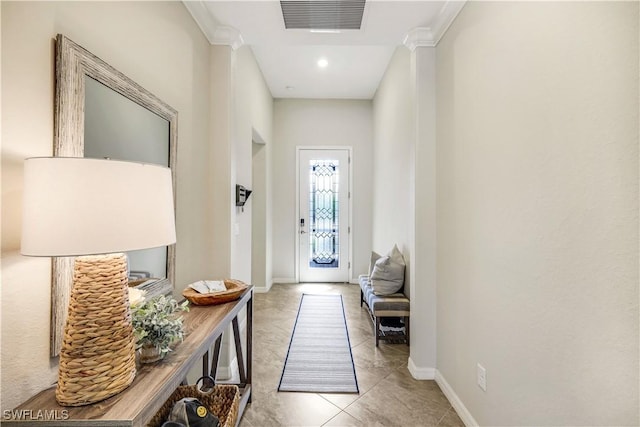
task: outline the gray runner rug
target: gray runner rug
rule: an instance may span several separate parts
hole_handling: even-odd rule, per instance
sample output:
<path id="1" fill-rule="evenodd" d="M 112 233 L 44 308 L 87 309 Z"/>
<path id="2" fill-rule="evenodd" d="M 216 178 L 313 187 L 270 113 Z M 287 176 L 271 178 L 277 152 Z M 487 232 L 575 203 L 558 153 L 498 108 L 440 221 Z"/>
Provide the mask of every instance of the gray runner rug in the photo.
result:
<path id="1" fill-rule="evenodd" d="M 324 393 L 359 393 L 344 311 L 342 295 L 317 295 L 303 294 L 278 390 L 283 391 L 313 392 Z"/>

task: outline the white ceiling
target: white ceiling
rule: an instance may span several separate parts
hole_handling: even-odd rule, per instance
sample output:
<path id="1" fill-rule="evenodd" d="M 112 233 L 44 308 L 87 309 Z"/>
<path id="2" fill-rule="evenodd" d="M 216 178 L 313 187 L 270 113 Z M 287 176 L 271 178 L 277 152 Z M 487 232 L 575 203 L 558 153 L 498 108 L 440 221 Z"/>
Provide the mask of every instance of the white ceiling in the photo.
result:
<path id="1" fill-rule="evenodd" d="M 183 2 L 212 44 L 228 44 L 236 48 L 244 44 L 251 47 L 273 96 L 277 98 L 313 98 L 372 99 L 395 49 L 404 43 L 410 47 L 435 45 L 463 6 L 465 1 L 403 0 L 367 0 L 360 30 L 344 30 L 339 33 L 313 33 L 307 30 L 285 30 L 279 0 L 225 0 L 192 0 Z M 318 67 L 317 60 L 325 57 L 329 63 L 326 68 Z"/>

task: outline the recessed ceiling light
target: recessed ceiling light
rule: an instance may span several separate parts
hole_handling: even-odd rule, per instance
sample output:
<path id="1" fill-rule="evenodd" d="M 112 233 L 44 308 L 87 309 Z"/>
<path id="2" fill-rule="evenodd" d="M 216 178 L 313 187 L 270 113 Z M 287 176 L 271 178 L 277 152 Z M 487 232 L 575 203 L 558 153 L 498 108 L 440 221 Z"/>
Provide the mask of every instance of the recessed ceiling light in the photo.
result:
<path id="1" fill-rule="evenodd" d="M 328 66 L 328 60 L 324 58 L 322 58 L 317 61 L 317 65 L 321 68 L 324 68 Z"/>

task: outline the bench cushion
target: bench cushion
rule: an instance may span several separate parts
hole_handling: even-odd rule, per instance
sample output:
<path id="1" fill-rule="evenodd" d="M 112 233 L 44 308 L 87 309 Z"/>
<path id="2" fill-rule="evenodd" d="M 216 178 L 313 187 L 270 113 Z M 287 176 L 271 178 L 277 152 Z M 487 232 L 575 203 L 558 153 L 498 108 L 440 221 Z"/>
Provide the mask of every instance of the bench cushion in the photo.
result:
<path id="1" fill-rule="evenodd" d="M 375 295 L 370 284 L 369 276 L 361 275 L 359 278 L 359 283 L 363 294 L 363 298 L 372 312 L 374 316 L 379 316 L 383 317 L 387 316 L 392 317 L 398 317 L 409 316 L 410 310 L 410 300 L 402 293 L 396 293 L 389 295 Z"/>
<path id="2" fill-rule="evenodd" d="M 410 315 L 410 301 L 402 293 L 398 293 L 382 296 L 376 295 L 372 292 L 368 292 L 365 296 L 366 303 L 376 317 L 401 317 Z"/>
<path id="3" fill-rule="evenodd" d="M 359 279 L 359 283 L 360 287 L 363 292 L 366 292 L 368 287 L 370 287 L 369 275 L 360 275 L 358 279 Z"/>

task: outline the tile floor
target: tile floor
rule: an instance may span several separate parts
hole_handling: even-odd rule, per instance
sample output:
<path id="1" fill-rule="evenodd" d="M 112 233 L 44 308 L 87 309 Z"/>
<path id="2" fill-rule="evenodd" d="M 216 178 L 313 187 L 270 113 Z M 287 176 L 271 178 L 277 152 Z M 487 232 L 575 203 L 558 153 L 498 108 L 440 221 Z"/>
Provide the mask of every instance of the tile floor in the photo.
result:
<path id="1" fill-rule="evenodd" d="M 407 368 L 409 349 L 405 344 L 389 344 L 381 342 L 379 348 L 375 347 L 371 322 L 365 309 L 359 306 L 359 285 L 337 284 L 274 284 L 269 293 L 255 295 L 254 304 L 253 365 L 252 379 L 253 385 L 252 403 L 248 406 L 240 423 L 240 427 L 302 426 L 465 426 L 434 381 L 418 381 L 413 379 Z M 301 293 L 342 293 L 360 394 L 329 394 L 282 392 L 277 390 L 300 300 Z"/>

